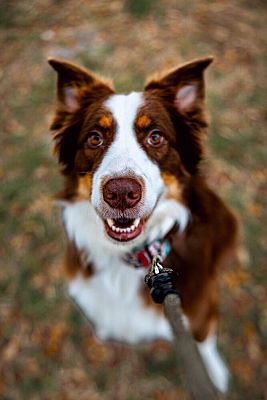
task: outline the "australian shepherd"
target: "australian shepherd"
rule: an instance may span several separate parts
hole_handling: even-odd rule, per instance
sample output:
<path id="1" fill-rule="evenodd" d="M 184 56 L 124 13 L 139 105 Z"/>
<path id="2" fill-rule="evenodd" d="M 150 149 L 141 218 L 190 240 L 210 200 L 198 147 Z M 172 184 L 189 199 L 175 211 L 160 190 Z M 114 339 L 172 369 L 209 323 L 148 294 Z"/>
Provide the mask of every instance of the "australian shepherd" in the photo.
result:
<path id="1" fill-rule="evenodd" d="M 213 382 L 222 391 L 226 391 L 229 373 L 216 348 L 216 328 L 218 317 L 218 278 L 224 264 L 231 262 L 236 244 L 237 226 L 235 217 L 219 197 L 208 187 L 200 165 L 207 125 L 205 109 L 204 72 L 213 59 L 209 57 L 188 63 L 165 73 L 152 77 L 146 84 L 143 92 L 132 92 L 128 94 L 116 94 L 111 83 L 85 69 L 68 62 L 52 59 L 48 61 L 58 75 L 56 111 L 51 128 L 54 134 L 55 149 L 65 181 L 64 187 L 59 196 L 62 206 L 62 217 L 67 237 L 65 267 L 69 280 L 69 293 L 93 324 L 96 334 L 102 339 L 112 339 L 132 343 L 159 338 L 171 340 L 172 332 L 160 306 L 153 304 L 144 284 L 144 276 L 153 254 L 160 254 L 166 266 L 170 266 L 177 271 L 176 286 L 180 293 L 185 323 L 195 339 Z"/>

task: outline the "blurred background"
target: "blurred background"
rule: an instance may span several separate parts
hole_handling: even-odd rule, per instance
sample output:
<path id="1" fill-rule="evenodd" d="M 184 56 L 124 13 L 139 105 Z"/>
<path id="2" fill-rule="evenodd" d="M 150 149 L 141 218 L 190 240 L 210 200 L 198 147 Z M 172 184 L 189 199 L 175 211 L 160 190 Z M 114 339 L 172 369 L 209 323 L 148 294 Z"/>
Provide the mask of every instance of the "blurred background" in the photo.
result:
<path id="1" fill-rule="evenodd" d="M 161 341 L 134 347 L 99 342 L 93 335 L 90 327 L 67 297 L 61 267 L 64 245 L 64 237 L 57 208 L 53 204 L 52 196 L 60 187 L 61 181 L 54 158 L 49 130 L 55 99 L 55 74 L 46 62 L 48 56 L 55 56 L 79 63 L 105 76 L 114 78 L 117 91 L 141 90 L 146 76 L 160 69 L 168 68 L 197 57 L 213 54 L 216 60 L 207 73 L 207 95 L 210 117 L 207 158 L 204 164 L 212 186 L 239 214 L 242 226 L 241 266 L 227 271 L 221 278 L 222 297 L 219 347 L 232 372 L 230 399 L 254 400 L 267 399 L 267 370 L 266 355 L 267 323 L 266 261 L 267 245 L 266 230 L 267 196 L 266 167 L 266 136 L 267 72 L 266 68 L 267 8 L 265 0 L 205 0 L 124 0 L 22 0 L 1 0 L 0 5 L 0 59 L 1 143 L 0 169 L 1 191 L 0 230 L 1 234 L 0 267 L 0 399 L 5 400 L 78 400 L 157 400 L 188 399 L 180 371 L 176 366 L 171 345 Z"/>

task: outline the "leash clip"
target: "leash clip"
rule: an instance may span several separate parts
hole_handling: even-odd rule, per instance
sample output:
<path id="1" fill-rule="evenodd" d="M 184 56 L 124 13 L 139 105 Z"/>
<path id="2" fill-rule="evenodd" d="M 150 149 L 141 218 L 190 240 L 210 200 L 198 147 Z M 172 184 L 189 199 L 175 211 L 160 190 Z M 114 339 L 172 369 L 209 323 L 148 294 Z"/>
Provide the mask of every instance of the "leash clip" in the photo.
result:
<path id="1" fill-rule="evenodd" d="M 162 257 L 159 255 L 155 255 L 152 260 L 152 264 L 151 267 L 150 272 L 152 272 L 156 275 L 160 273 L 163 269 L 163 266 L 161 265 L 162 261 Z"/>
<path id="2" fill-rule="evenodd" d="M 152 278 L 162 273 L 167 273 L 172 274 L 174 273 L 173 269 L 169 268 L 164 268 L 162 265 L 162 257 L 159 255 L 155 255 L 152 260 L 151 266 L 148 273 L 145 277 L 145 283 L 148 284 L 148 281 Z"/>
<path id="3" fill-rule="evenodd" d="M 152 260 L 152 264 L 148 273 L 145 277 L 145 282 L 149 288 L 151 295 L 153 299 L 156 303 L 163 303 L 164 299 L 167 294 L 175 294 L 179 295 L 179 294 L 174 285 L 173 280 L 175 273 L 171 268 L 164 268 L 161 263 L 162 263 L 162 259 L 159 255 L 155 255 Z"/>

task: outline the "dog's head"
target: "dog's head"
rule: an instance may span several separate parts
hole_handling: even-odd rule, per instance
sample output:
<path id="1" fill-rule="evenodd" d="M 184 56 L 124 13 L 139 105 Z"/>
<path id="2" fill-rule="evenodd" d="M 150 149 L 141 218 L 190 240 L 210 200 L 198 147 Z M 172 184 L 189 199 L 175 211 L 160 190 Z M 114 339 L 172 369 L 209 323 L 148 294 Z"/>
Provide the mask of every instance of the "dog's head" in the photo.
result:
<path id="1" fill-rule="evenodd" d="M 111 84 L 88 71 L 67 62 L 50 59 L 49 63 L 58 72 L 58 100 L 56 114 L 51 128 L 54 132 L 55 148 L 62 170 L 68 181 L 68 196 L 74 199 L 85 199 L 90 201 L 103 222 L 107 236 L 112 240 L 118 242 L 131 242 L 144 233 L 147 221 L 160 200 L 164 196 L 174 197 L 178 202 L 183 202 L 183 189 L 187 181 L 196 174 L 202 153 L 202 136 L 207 124 L 204 107 L 204 84 L 203 71 L 213 61 L 210 57 L 194 61 L 148 81 L 143 93 L 115 94 Z"/>

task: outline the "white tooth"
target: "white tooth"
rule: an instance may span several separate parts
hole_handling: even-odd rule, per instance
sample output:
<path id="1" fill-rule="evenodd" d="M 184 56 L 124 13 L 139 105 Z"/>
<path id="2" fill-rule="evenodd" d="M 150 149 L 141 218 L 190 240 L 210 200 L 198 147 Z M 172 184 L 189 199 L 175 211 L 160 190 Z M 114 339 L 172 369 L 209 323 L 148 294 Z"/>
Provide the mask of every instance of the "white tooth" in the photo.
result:
<path id="1" fill-rule="evenodd" d="M 126 228 L 126 230 L 129 234 L 131 232 L 131 228 L 127 227 L 129 228 Z"/>
<path id="2" fill-rule="evenodd" d="M 110 228 L 111 226 L 111 229 L 114 224 L 114 221 L 113 220 L 108 218 L 107 221 L 107 222 Z"/>
<path id="3" fill-rule="evenodd" d="M 140 218 L 136 219 L 135 219 L 133 224 L 135 227 L 139 227 L 138 226 L 140 222 Z"/>
<path id="4" fill-rule="evenodd" d="M 133 224 L 129 229 L 132 231 L 136 230 L 135 229 L 135 226 Z"/>
<path id="5" fill-rule="evenodd" d="M 120 232 L 120 228 L 116 227 L 115 230 L 116 232 Z"/>
<path id="6" fill-rule="evenodd" d="M 116 230 L 116 227 L 114 225 L 110 228 L 114 231 Z"/>

